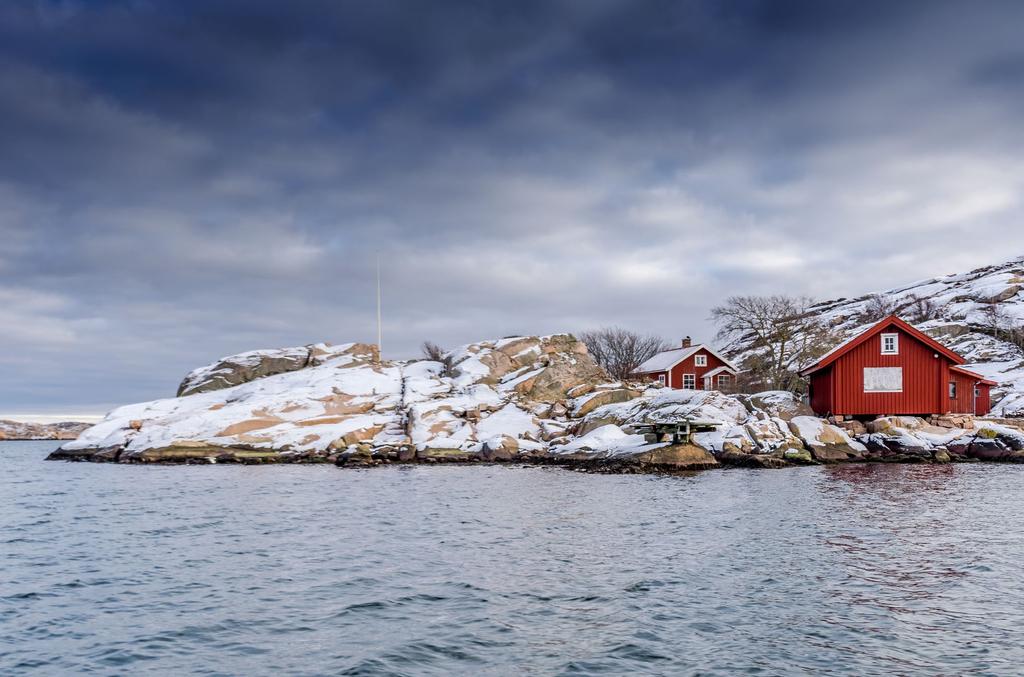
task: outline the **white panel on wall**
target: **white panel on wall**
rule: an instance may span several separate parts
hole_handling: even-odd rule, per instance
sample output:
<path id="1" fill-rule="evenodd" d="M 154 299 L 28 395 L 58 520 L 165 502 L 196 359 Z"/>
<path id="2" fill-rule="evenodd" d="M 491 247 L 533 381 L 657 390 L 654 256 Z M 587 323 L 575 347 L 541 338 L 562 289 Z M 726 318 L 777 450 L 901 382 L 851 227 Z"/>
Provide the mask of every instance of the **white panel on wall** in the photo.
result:
<path id="1" fill-rule="evenodd" d="M 864 367 L 864 392 L 902 392 L 903 386 L 903 371 L 902 367 Z"/>

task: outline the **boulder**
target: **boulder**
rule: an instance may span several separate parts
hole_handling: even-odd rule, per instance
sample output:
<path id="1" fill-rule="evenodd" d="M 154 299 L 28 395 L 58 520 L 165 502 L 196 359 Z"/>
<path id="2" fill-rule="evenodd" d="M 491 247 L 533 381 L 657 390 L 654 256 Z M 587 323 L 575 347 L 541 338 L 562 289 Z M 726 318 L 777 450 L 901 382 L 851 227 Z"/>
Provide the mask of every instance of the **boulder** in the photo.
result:
<path id="1" fill-rule="evenodd" d="M 416 451 L 415 447 L 409 444 L 403 444 L 398 447 L 397 452 L 397 459 L 401 462 L 410 462 L 416 460 Z"/>
<path id="2" fill-rule="evenodd" d="M 594 390 L 594 385 L 590 383 L 584 383 L 570 388 L 566 393 L 566 397 L 571 398 L 577 398 L 587 394 Z"/>
<path id="3" fill-rule="evenodd" d="M 731 444 L 727 443 L 723 447 L 723 451 L 719 452 L 716 457 L 720 464 L 728 466 L 754 468 L 779 468 L 787 466 L 787 462 L 782 458 L 768 454 L 756 454 L 746 453 Z"/>
<path id="4" fill-rule="evenodd" d="M 518 455 L 519 447 L 518 440 L 507 435 L 503 435 L 484 442 L 481 453 L 481 458 L 486 461 L 510 461 Z"/>
<path id="5" fill-rule="evenodd" d="M 824 446 L 815 445 L 809 447 L 810 453 L 814 460 L 823 463 L 830 463 L 846 461 L 858 457 L 855 455 L 851 455 L 848 450 L 839 446 L 823 445 Z"/>
<path id="6" fill-rule="evenodd" d="M 859 459 L 868 449 L 859 442 L 852 440 L 844 430 L 815 417 L 795 417 L 788 422 L 791 431 L 800 438 L 815 460 L 822 462 L 832 462 Z"/>
<path id="7" fill-rule="evenodd" d="M 904 416 L 892 416 L 888 417 L 879 417 L 871 421 L 866 424 L 867 432 L 872 433 L 887 433 L 894 429 L 913 430 L 919 429 L 927 424 L 924 420 L 916 417 Z"/>
<path id="8" fill-rule="evenodd" d="M 536 374 L 516 385 L 514 390 L 525 399 L 532 401 L 553 403 L 566 399 L 566 393 L 571 389 L 584 383 L 599 383 L 607 378 L 603 371 L 588 354 L 584 353 L 571 358 L 564 354 L 551 355 L 549 363 Z"/>
<path id="9" fill-rule="evenodd" d="M 855 437 L 862 435 L 867 434 L 868 430 L 864 423 L 856 420 L 837 422 L 836 425 L 846 431 L 850 436 Z"/>
<path id="10" fill-rule="evenodd" d="M 46 460 L 87 461 L 116 461 L 125 448 L 121 445 L 114 445 L 114 446 L 94 448 L 95 447 L 79 448 L 71 448 L 61 447 L 52 452 L 47 456 Z"/>
<path id="11" fill-rule="evenodd" d="M 533 365 L 545 351 L 545 338 L 531 336 L 502 339 L 496 343 L 495 350 L 507 356 L 514 370 Z"/>
<path id="12" fill-rule="evenodd" d="M 136 452 L 123 452 L 118 460 L 148 463 L 171 463 L 189 460 L 202 460 L 206 461 L 217 460 L 235 461 L 247 456 L 275 458 L 280 454 L 269 450 L 257 451 L 238 449 L 211 444 L 198 440 L 182 440 L 163 447 L 151 448 Z"/>
<path id="13" fill-rule="evenodd" d="M 547 412 L 547 418 L 560 418 L 565 417 L 568 413 L 567 407 L 561 402 L 556 402 L 550 406 Z"/>
<path id="14" fill-rule="evenodd" d="M 933 455 L 933 448 L 925 442 L 906 433 L 888 436 L 881 433 L 874 433 L 861 438 L 868 451 L 867 455 L 870 460 L 874 460 L 894 462 L 917 462 L 931 459 Z"/>
<path id="15" fill-rule="evenodd" d="M 941 416 L 932 417 L 931 424 L 937 427 L 949 429 L 955 428 L 970 429 L 974 427 L 974 417 L 971 415 L 945 415 Z"/>
<path id="16" fill-rule="evenodd" d="M 757 449 L 762 452 L 783 452 L 787 449 L 805 449 L 802 441 L 791 433 L 786 421 L 778 418 L 753 420 L 743 425 L 743 429 L 750 438 Z"/>
<path id="17" fill-rule="evenodd" d="M 1003 461 L 1011 459 L 1015 453 L 1006 447 L 997 440 L 993 439 L 976 439 L 970 445 L 967 451 L 967 456 L 978 460 L 987 461 Z"/>
<path id="18" fill-rule="evenodd" d="M 814 416 L 814 413 L 809 406 L 793 393 L 786 391 L 768 391 L 747 396 L 743 401 L 752 412 L 764 411 L 770 418 L 777 418 L 787 422 L 797 416 Z"/>
<path id="19" fill-rule="evenodd" d="M 177 391 L 179 397 L 232 387 L 257 379 L 319 365 L 330 359 L 336 359 L 343 356 L 358 358 L 360 363 L 368 363 L 376 358 L 376 346 L 364 344 L 348 344 L 340 346 L 330 346 L 326 343 L 307 346 L 281 349 L 251 351 L 226 357 L 216 362 L 192 371 L 184 378 Z"/>
<path id="20" fill-rule="evenodd" d="M 783 457 L 786 461 L 797 464 L 810 465 L 816 463 L 810 451 L 800 448 L 802 449 L 788 449 L 783 452 Z"/>
<path id="21" fill-rule="evenodd" d="M 575 401 L 572 413 L 574 417 L 583 417 L 598 408 L 610 404 L 615 404 L 630 401 L 640 396 L 639 392 L 628 389 L 613 389 L 609 390 L 600 390 L 584 396 Z"/>
<path id="22" fill-rule="evenodd" d="M 636 463 L 691 470 L 707 469 L 719 466 L 718 461 L 707 451 L 699 446 L 691 444 L 678 444 L 661 447 L 652 450 L 631 455 L 627 459 Z"/>
<path id="23" fill-rule="evenodd" d="M 1019 294 L 1024 287 L 1018 284 L 1010 284 L 1000 292 L 986 298 L 980 299 L 981 302 L 987 304 L 993 304 L 1003 302 L 1013 298 Z"/>
<path id="24" fill-rule="evenodd" d="M 416 457 L 419 461 L 435 462 L 440 461 L 447 462 L 471 460 L 475 455 L 465 450 L 454 448 L 448 448 L 440 447 L 434 448 L 428 447 L 417 450 Z"/>
<path id="25" fill-rule="evenodd" d="M 582 436 L 605 425 L 619 425 L 621 422 L 620 418 L 614 413 L 610 413 L 606 415 L 595 415 L 587 417 L 573 428 L 573 435 Z"/>

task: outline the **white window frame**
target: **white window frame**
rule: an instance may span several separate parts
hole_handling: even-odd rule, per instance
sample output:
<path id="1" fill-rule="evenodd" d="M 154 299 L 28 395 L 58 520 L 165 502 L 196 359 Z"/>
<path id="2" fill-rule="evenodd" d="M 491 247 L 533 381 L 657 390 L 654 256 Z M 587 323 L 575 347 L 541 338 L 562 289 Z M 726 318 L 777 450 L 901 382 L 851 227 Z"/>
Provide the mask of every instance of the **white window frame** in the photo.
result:
<path id="1" fill-rule="evenodd" d="M 658 380 L 661 386 L 665 386 L 667 382 L 667 379 L 666 374 L 663 373 L 658 375 Z"/>
<path id="2" fill-rule="evenodd" d="M 695 374 L 683 374 L 683 380 L 682 382 L 684 390 L 696 390 L 696 379 Z M 689 387 L 687 384 L 689 381 Z"/>
<path id="3" fill-rule="evenodd" d="M 899 333 L 883 333 L 881 336 L 881 354 L 886 355 L 899 355 Z M 892 339 L 892 345 L 891 349 L 887 349 L 886 345 L 888 339 Z"/>
<path id="4" fill-rule="evenodd" d="M 717 383 L 719 390 L 724 386 L 730 385 L 731 381 L 731 375 L 727 374 L 719 374 L 717 377 Z"/>
<path id="5" fill-rule="evenodd" d="M 703 354 L 699 354 L 694 357 L 696 367 L 707 367 L 707 355 Z"/>
<path id="6" fill-rule="evenodd" d="M 950 380 L 948 383 L 948 394 L 950 400 L 956 400 L 958 395 L 957 390 L 957 380 Z"/>

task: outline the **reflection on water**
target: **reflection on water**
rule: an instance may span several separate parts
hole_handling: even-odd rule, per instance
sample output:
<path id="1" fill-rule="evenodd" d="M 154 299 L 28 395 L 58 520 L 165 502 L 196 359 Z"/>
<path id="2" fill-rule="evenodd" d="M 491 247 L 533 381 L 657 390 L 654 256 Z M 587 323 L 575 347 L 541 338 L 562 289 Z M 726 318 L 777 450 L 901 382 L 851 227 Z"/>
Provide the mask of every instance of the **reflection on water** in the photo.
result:
<path id="1" fill-rule="evenodd" d="M 42 463 L 50 444 L 0 443 L 5 468 L 0 488 L 0 674 L 64 674 L 88 670 L 101 674 L 499 674 L 644 673 L 1017 674 L 1024 658 L 1023 595 L 1019 580 L 1022 468 L 992 465 L 921 466 L 867 465 L 773 471 L 726 470 L 684 477 L 587 475 L 552 469 L 493 467 L 412 467 L 345 471 L 329 467 L 138 467 Z"/>

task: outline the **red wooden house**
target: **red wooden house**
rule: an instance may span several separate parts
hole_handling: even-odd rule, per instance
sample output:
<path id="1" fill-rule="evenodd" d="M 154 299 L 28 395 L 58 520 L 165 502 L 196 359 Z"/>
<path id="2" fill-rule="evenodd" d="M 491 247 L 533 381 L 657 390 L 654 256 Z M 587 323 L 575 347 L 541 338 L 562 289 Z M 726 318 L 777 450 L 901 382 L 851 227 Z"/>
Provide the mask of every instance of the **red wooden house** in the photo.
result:
<path id="1" fill-rule="evenodd" d="M 895 316 L 890 316 L 825 355 L 800 373 L 810 378 L 809 393 L 811 408 L 819 415 L 877 416 L 881 415 L 986 414 L 990 407 L 990 387 L 996 383 L 961 367 L 967 360 L 934 339 Z"/>
<path id="2" fill-rule="evenodd" d="M 702 344 L 692 345 L 691 339 L 687 337 L 681 343 L 680 347 L 659 353 L 639 366 L 635 373 L 643 378 L 656 381 L 665 386 L 678 389 L 708 390 L 729 388 L 734 381 L 737 371 L 733 365 L 709 347 Z"/>

